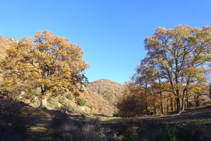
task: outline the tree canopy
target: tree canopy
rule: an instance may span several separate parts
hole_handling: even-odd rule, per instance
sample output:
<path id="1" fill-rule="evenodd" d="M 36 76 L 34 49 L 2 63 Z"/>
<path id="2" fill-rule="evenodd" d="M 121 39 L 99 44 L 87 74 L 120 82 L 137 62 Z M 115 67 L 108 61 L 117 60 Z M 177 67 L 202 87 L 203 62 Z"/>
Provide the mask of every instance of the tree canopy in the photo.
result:
<path id="1" fill-rule="evenodd" d="M 200 28 L 192 28 L 187 25 L 178 25 L 173 29 L 169 29 L 158 27 L 152 37 L 146 37 L 144 42 L 147 53 L 146 57 L 142 60 L 140 65 L 137 68 L 136 74 L 131 78 L 138 87 L 142 87 L 145 93 L 145 101 L 146 111 L 148 111 L 148 106 L 149 100 L 147 97 L 153 96 L 154 97 L 154 103 L 158 97 L 154 94 L 157 93 L 160 95 L 160 104 L 162 108 L 162 100 L 163 96 L 162 93 L 170 93 L 169 98 L 172 99 L 172 94 L 173 94 L 177 104 L 177 112 L 180 112 L 180 101 L 182 98 L 182 106 L 184 109 L 184 100 L 190 96 L 195 94 L 200 93 L 207 87 L 209 78 L 207 76 L 208 72 L 210 72 L 211 50 L 211 27 L 207 26 Z"/>
<path id="2" fill-rule="evenodd" d="M 35 33 L 35 38 L 27 37 L 22 38 L 19 43 L 14 42 L 11 47 L 7 52 L 8 56 L 3 60 L 0 63 L 1 68 L 4 72 L 4 79 L 3 86 L 11 88 L 22 91 L 28 91 L 28 88 L 41 88 L 41 93 L 44 97 L 47 91 L 52 91 L 54 95 L 62 94 L 67 88 L 71 91 L 76 90 L 77 85 L 87 81 L 87 79 L 84 74 L 86 69 L 90 67 L 83 59 L 83 52 L 81 47 L 72 43 L 68 42 L 69 40 L 64 37 L 59 37 L 56 35 L 52 35 L 52 32 L 48 31 L 39 31 Z"/>

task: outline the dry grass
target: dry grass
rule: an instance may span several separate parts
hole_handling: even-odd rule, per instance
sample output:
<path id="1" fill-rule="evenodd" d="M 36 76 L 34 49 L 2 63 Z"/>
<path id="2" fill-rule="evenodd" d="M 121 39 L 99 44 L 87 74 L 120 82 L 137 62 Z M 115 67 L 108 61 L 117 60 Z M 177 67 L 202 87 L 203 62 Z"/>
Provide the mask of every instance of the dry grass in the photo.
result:
<path id="1" fill-rule="evenodd" d="M 179 114 L 171 114 L 163 116 L 158 115 L 154 116 L 149 116 L 132 118 L 123 120 L 123 119 L 119 117 L 115 117 L 107 116 L 100 114 L 85 114 L 85 120 L 82 120 L 81 114 L 77 113 L 67 112 L 63 112 L 56 110 L 40 109 L 31 107 L 30 105 L 24 104 L 18 104 L 20 109 L 26 109 L 23 111 L 29 111 L 30 115 L 29 121 L 33 121 L 33 123 L 27 128 L 26 132 L 32 140 L 52 140 L 52 137 L 63 140 L 64 139 L 68 139 L 81 140 L 82 138 L 88 140 L 109 140 L 121 140 L 123 133 L 129 127 L 136 133 L 138 134 L 139 140 L 153 141 L 156 135 L 162 136 L 166 136 L 165 129 L 165 124 L 166 122 L 171 130 L 174 126 L 176 129 L 176 136 L 179 141 L 186 140 L 189 138 L 193 140 L 200 140 L 200 138 L 207 140 L 211 139 L 210 133 L 211 129 L 211 107 L 193 109 L 187 110 L 183 113 Z M 116 138 L 109 138 L 106 137 L 101 130 L 96 130 L 104 127 L 110 127 L 111 131 L 119 131 L 120 135 Z M 17 138 L 21 138 L 20 134 L 14 130 L 10 131 L 8 127 L 6 132 L 14 133 L 12 137 Z M 99 119 L 98 121 L 92 121 L 93 117 Z M 158 132 L 162 129 L 162 134 Z M 2 96 L 0 97 L 3 99 L 6 97 Z"/>

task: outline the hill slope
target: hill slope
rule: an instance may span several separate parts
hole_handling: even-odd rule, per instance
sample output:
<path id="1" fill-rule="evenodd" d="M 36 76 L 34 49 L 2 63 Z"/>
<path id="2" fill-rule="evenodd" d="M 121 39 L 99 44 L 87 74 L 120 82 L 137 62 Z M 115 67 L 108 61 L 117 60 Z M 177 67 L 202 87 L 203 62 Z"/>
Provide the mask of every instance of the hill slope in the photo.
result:
<path id="1" fill-rule="evenodd" d="M 120 98 L 121 98 L 126 87 L 125 85 L 117 83 L 117 82 L 112 81 L 108 79 L 99 79 L 101 80 L 94 81 L 87 85 L 86 89 L 91 92 L 94 92 L 103 97 L 103 99 L 104 99 L 109 102 L 109 103 L 112 107 L 113 108 L 115 109 L 116 105 L 116 104 Z"/>
<path id="2" fill-rule="evenodd" d="M 122 96 L 123 94 L 124 89 L 125 91 L 126 86 L 110 80 L 106 79 L 99 79 L 101 80 L 94 81 L 84 86 L 84 92 L 81 92 L 80 94 L 80 98 L 85 100 L 86 101 L 86 105 L 84 106 L 78 106 L 78 112 L 86 113 L 101 114 L 112 116 L 115 111 L 117 110 L 116 105 L 118 101 Z M 77 106 L 74 100 L 74 98 L 69 99 L 65 97 L 71 92 L 67 92 L 64 96 L 59 96 L 55 98 L 54 97 L 50 103 L 49 101 L 49 106 L 54 109 L 55 108 L 59 105 L 62 104 L 59 99 L 63 98 L 63 103 L 65 103 L 67 107 L 70 107 L 70 110 L 75 109 L 77 109 Z"/>

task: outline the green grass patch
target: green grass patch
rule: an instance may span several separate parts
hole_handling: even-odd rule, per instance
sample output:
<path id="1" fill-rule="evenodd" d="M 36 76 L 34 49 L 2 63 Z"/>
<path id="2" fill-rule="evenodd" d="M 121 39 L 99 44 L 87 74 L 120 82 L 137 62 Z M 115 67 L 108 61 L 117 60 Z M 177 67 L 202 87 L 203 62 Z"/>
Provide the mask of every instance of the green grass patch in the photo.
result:
<path id="1" fill-rule="evenodd" d="M 86 104 L 86 100 L 82 98 L 79 102 L 80 107 L 81 106 L 85 106 Z"/>
<path id="2" fill-rule="evenodd" d="M 68 93 L 68 94 L 64 96 L 68 99 L 73 100 L 73 95 L 70 93 Z"/>
<path id="3" fill-rule="evenodd" d="M 33 90 L 32 88 L 29 88 L 30 95 L 36 96 L 36 95 Z"/>
<path id="4" fill-rule="evenodd" d="M 64 97 L 60 96 L 59 99 L 59 104 L 60 102 L 63 106 L 64 102 Z"/>

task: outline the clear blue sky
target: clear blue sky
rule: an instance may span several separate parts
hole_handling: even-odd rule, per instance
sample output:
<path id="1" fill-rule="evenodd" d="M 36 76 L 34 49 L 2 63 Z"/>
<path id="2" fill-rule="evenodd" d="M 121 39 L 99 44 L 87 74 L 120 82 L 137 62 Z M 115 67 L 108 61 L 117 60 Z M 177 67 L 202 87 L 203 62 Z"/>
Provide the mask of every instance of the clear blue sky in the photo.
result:
<path id="1" fill-rule="evenodd" d="M 83 59 L 90 64 L 91 68 L 85 71 L 90 82 L 100 79 L 109 79 L 123 84 L 125 80 L 129 80 L 131 76 L 135 73 L 135 69 L 140 60 L 144 58 L 146 54 L 144 47 L 144 39 L 148 36 L 152 36 L 157 27 L 173 28 L 178 25 L 188 24 L 192 27 L 201 27 L 205 25 L 210 25 L 211 21 L 211 0 L 136 0 L 55 0 L 5 0 L 0 2 L 0 35 L 11 38 L 16 38 L 20 39 L 25 36 L 34 37 L 35 32 L 39 30 L 50 30 L 54 35 L 63 36 L 71 40 L 69 41 L 81 46 L 85 54 Z"/>

